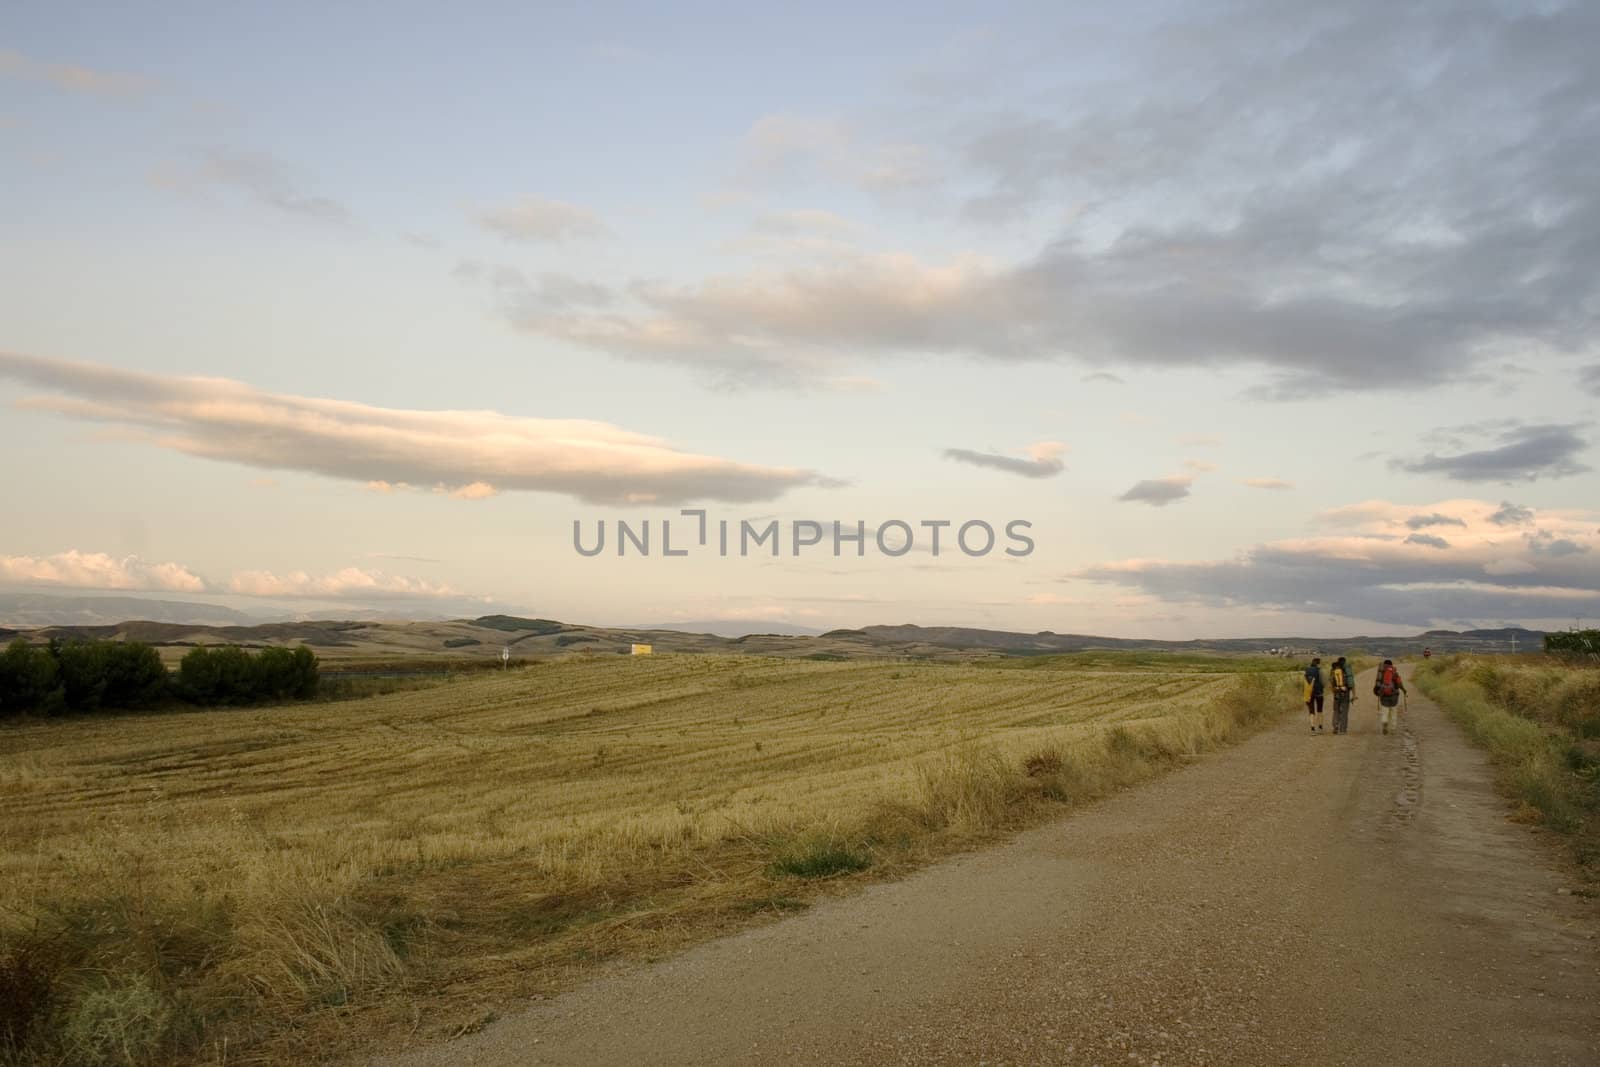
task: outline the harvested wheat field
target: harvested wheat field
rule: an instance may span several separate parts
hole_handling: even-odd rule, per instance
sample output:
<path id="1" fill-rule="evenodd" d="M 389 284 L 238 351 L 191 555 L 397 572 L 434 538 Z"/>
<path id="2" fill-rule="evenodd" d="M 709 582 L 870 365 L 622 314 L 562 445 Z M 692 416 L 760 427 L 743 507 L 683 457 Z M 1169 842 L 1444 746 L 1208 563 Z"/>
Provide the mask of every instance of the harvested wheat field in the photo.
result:
<path id="1" fill-rule="evenodd" d="M 648 959 L 727 928 L 804 907 L 810 898 L 899 872 L 1155 774 L 1295 706 L 1287 675 L 1206 671 L 1033 669 L 700 656 L 581 657 L 344 703 L 29 723 L 0 730 L 0 961 L 11 1058 L 20 1063 L 276 1062 L 329 1059 L 476 1028 L 504 1004 L 569 987 L 607 959 Z"/>

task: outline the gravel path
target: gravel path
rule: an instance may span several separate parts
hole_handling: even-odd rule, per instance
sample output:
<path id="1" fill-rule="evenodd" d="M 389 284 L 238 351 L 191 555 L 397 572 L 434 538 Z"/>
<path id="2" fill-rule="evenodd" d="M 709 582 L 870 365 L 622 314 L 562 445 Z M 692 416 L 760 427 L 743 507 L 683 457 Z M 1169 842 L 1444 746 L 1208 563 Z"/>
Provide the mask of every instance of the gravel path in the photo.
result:
<path id="1" fill-rule="evenodd" d="M 959 858 L 783 922 L 709 943 L 668 961 L 604 977 L 454 1042 L 373 1062 L 387 1067 L 634 1064 L 1600 1064 L 1600 926 L 1592 902 L 1566 894 L 1555 848 L 1505 818 L 1485 761 L 1427 699 L 1413 693 L 1402 734 L 1379 736 L 1367 677 L 1347 736 L 1310 736 L 1301 717 L 1146 787 L 1128 791 L 997 848 Z"/>

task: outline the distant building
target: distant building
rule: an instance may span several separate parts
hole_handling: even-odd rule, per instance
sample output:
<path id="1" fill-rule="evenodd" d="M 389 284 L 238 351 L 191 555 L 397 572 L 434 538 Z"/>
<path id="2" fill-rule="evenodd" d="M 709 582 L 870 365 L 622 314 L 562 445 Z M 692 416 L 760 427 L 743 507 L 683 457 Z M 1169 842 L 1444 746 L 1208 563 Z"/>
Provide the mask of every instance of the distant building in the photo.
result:
<path id="1" fill-rule="evenodd" d="M 634 643 L 631 646 L 631 654 L 636 656 L 639 655 L 650 655 L 653 651 L 652 645 L 648 644 Z"/>

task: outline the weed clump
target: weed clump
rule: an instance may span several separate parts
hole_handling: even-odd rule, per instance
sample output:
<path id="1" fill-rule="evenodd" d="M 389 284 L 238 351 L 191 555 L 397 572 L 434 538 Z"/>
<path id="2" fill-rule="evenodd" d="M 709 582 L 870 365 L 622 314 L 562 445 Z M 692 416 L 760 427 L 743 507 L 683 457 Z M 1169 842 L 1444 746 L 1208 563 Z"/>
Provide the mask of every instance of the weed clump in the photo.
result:
<path id="1" fill-rule="evenodd" d="M 866 870 L 873 864 L 870 854 L 864 849 L 845 842 L 824 838 L 814 838 L 795 843 L 785 848 L 771 864 L 771 870 L 774 875 L 805 879 L 823 879 Z"/>

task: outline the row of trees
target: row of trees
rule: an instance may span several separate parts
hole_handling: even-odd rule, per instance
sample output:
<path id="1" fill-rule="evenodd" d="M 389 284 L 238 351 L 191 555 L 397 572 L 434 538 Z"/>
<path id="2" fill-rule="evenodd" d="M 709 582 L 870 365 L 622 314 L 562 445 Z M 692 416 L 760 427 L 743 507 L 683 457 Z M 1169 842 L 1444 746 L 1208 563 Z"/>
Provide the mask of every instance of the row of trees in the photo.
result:
<path id="1" fill-rule="evenodd" d="M 1547 633 L 1544 638 L 1544 645 L 1546 652 L 1564 655 L 1593 655 L 1600 654 L 1600 629 L 1573 630 Z"/>
<path id="2" fill-rule="evenodd" d="M 154 647 L 138 642 L 88 641 L 33 645 L 19 638 L 0 652 L 0 717 L 27 714 L 57 715 L 154 707 L 175 701 L 210 706 L 306 699 L 316 694 L 319 678 L 318 659 L 308 647 L 263 649 L 253 654 L 235 646 L 195 648 L 185 655 L 176 674 L 167 671 Z"/>

